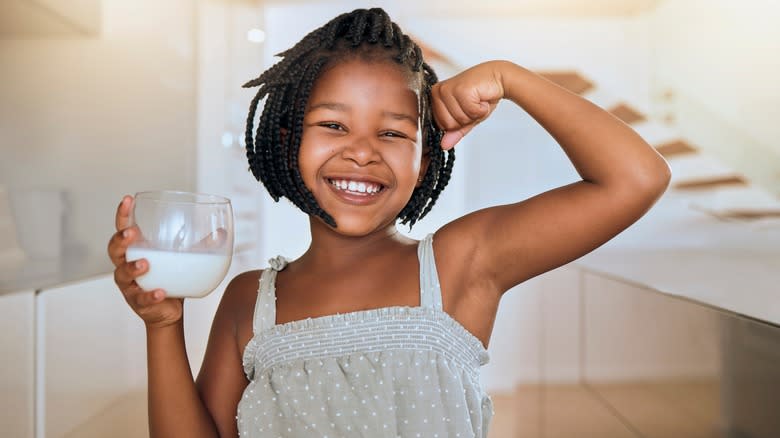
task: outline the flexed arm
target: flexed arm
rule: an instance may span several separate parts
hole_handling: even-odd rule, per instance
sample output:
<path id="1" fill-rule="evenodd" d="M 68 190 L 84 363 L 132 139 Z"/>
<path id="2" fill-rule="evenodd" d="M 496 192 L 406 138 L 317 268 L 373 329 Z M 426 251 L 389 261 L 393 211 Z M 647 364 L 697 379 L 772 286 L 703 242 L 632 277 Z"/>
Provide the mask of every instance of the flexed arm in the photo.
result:
<path id="1" fill-rule="evenodd" d="M 474 274 L 491 281 L 491 288 L 499 294 L 528 279 L 578 258 L 603 244 L 640 218 L 657 200 L 669 184 L 670 170 L 664 159 L 626 124 L 592 103 L 521 67 L 506 61 L 492 61 L 474 67 L 433 87 L 434 115 L 440 126 L 447 131 L 442 147 L 450 147 L 490 114 L 500 99 L 507 99 L 521 107 L 552 135 L 564 151 L 583 180 L 554 189 L 518 203 L 490 208 L 470 214 L 442 228 L 440 239 L 447 240 L 447 234 L 474 236 L 451 248 L 467 257 Z"/>

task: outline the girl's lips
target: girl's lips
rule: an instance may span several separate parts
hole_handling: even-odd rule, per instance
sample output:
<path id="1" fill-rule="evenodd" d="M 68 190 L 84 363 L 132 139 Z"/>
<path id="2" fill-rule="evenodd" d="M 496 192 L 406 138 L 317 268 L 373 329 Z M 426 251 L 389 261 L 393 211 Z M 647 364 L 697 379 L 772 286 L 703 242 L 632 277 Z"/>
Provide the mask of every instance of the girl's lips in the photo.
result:
<path id="1" fill-rule="evenodd" d="M 337 187 L 334 181 L 345 181 L 347 178 L 340 179 L 336 178 L 326 178 L 325 182 L 337 198 L 346 203 L 354 205 L 367 205 L 376 202 L 382 195 L 386 189 L 386 186 L 364 179 L 350 179 L 348 180 L 356 182 L 361 181 L 375 185 L 380 185 L 378 191 L 371 193 L 354 191 Z"/>
<path id="2" fill-rule="evenodd" d="M 390 184 L 389 182 L 377 177 L 369 175 L 346 173 L 342 174 L 330 174 L 324 177 L 328 181 L 351 181 L 368 183 L 380 185 L 387 188 Z"/>

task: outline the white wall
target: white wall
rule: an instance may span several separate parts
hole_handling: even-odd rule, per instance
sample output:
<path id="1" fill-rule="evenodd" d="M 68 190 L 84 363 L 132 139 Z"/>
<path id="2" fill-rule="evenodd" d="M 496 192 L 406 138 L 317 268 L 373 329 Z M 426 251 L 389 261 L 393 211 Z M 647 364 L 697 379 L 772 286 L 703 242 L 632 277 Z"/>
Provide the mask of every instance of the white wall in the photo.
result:
<path id="1" fill-rule="evenodd" d="M 64 190 L 68 192 L 69 208 L 65 232 L 72 251 L 75 243 L 93 253 L 104 254 L 107 240 L 113 230 L 113 214 L 121 195 L 147 189 L 194 189 L 195 91 L 194 2 L 190 0 L 154 1 L 103 0 L 102 5 L 102 33 L 96 38 L 40 39 L 0 39 L 0 185 L 6 184 L 11 190 L 30 189 Z"/>

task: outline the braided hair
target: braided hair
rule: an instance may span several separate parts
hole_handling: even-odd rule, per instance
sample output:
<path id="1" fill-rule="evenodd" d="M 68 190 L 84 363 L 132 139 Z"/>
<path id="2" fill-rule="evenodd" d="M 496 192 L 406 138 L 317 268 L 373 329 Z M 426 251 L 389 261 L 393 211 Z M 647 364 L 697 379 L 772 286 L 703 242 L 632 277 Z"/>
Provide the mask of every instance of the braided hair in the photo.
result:
<path id="1" fill-rule="evenodd" d="M 244 88 L 260 87 L 250 104 L 245 134 L 246 151 L 250 170 L 257 180 L 261 181 L 275 201 L 285 196 L 305 213 L 320 217 L 329 225 L 336 227 L 334 219 L 320 207 L 310 190 L 305 185 L 298 166 L 298 155 L 302 136 L 304 112 L 314 83 L 322 72 L 340 61 L 356 58 L 369 62 L 392 61 L 405 68 L 419 78 L 420 90 L 421 126 L 424 149 L 430 160 L 421 184 L 415 188 L 409 201 L 397 216 L 401 223 L 412 226 L 429 212 L 449 181 L 454 162 L 454 152 L 441 150 L 443 131 L 434 124 L 431 107 L 431 87 L 439 81 L 432 68 L 423 61 L 421 50 L 381 8 L 360 9 L 340 15 L 307 35 L 293 47 L 279 54 L 282 59 L 258 77 L 244 84 Z M 253 126 L 258 106 L 265 97 L 265 103 L 254 134 Z"/>

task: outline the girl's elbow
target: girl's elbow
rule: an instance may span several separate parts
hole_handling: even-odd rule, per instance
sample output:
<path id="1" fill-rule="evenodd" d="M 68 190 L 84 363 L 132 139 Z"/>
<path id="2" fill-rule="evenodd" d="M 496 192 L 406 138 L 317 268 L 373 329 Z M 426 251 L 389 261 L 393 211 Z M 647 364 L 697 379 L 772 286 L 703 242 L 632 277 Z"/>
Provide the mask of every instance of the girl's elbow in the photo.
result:
<path id="1" fill-rule="evenodd" d="M 637 178 L 640 190 L 655 200 L 659 198 L 668 189 L 671 179 L 672 173 L 669 165 L 664 159 L 659 157 L 656 163 L 644 170 Z"/>

